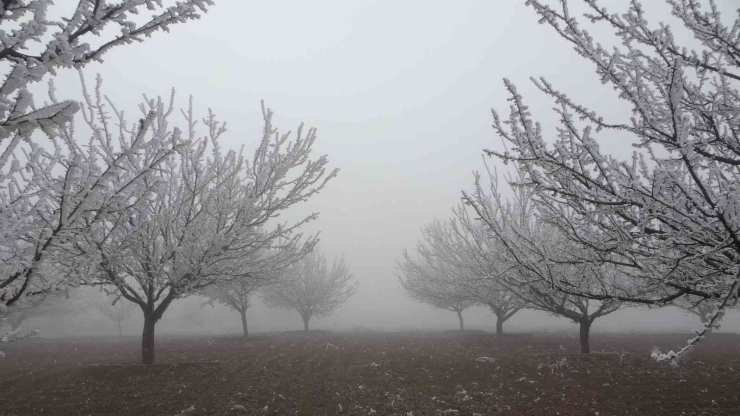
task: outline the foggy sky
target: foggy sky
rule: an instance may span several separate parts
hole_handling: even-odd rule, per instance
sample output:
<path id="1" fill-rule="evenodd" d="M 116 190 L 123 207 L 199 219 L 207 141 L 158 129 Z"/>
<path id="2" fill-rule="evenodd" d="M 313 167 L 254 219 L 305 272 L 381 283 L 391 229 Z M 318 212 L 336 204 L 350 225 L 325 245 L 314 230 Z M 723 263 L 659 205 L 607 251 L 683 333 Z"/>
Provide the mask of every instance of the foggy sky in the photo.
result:
<path id="1" fill-rule="evenodd" d="M 395 261 L 420 238 L 419 227 L 437 218 L 448 218 L 451 207 L 459 202 L 461 190 L 473 188 L 472 171 L 482 169 L 481 149 L 501 146 L 492 129 L 491 107 L 506 115 L 509 107 L 501 79 L 507 77 L 516 83 L 535 116 L 545 123 L 546 132 L 553 133 L 552 102 L 532 87 L 529 76 L 546 76 L 556 87 L 608 117 L 626 116 L 630 109 L 616 99 L 611 87 L 601 85 L 590 65 L 548 26 L 538 24 L 536 14 L 521 1 L 486 0 L 445 1 L 409 0 L 297 1 L 280 0 L 267 2 L 220 1 L 201 20 L 173 27 L 169 34 L 158 33 L 145 43 L 118 48 L 104 58 L 106 63 L 85 68 L 90 82 L 98 72 L 105 79 L 105 92 L 121 108 L 133 115 L 142 93 L 167 96 L 174 86 L 182 107 L 191 93 L 201 117 L 209 106 L 229 125 L 222 146 L 235 149 L 244 144 L 250 152 L 261 135 L 260 99 L 275 111 L 275 123 L 282 131 L 295 129 L 302 122 L 319 129 L 315 153 L 328 154 L 331 165 L 342 170 L 321 194 L 289 213 L 290 220 L 317 210 L 321 218 L 305 227 L 305 233 L 321 232 L 321 249 L 329 258 L 344 254 L 361 286 L 356 295 L 332 317 L 316 322 L 328 328 L 333 324 L 396 327 L 455 327 L 456 316 L 409 300 L 402 292 L 395 276 Z M 57 82 L 60 97 L 79 99 L 79 85 L 75 73 L 63 72 Z M 606 151 L 623 157 L 632 153 L 627 140 L 611 137 L 603 144 Z M 645 5 L 651 23 L 668 19 L 665 4 L 652 0 Z M 694 320 L 665 310 L 651 315 L 658 319 L 677 319 L 690 328 Z M 508 329 L 524 324 L 527 319 L 538 321 L 544 315 L 527 312 L 507 323 Z M 602 1 L 614 11 L 626 10 L 627 0 Z M 725 11 L 737 6 L 734 0 L 718 1 Z M 637 315 L 620 311 L 621 323 Z M 296 313 L 294 330 L 301 325 Z M 482 311 L 479 324 L 486 325 Z M 166 312 L 165 320 L 178 309 Z"/>

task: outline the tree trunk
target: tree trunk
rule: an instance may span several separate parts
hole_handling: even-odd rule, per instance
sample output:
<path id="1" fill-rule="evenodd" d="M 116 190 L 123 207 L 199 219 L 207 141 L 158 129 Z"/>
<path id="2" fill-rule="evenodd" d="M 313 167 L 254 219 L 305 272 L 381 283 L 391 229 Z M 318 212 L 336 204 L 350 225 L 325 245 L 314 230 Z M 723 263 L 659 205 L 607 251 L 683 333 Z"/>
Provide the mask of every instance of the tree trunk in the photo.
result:
<path id="1" fill-rule="evenodd" d="M 304 331 L 308 331 L 309 329 L 309 324 L 310 316 L 307 316 L 309 315 L 301 313 L 303 314 L 301 314 L 304 326 Z"/>
<path id="2" fill-rule="evenodd" d="M 248 336 L 248 327 L 246 315 L 246 309 L 238 311 L 240 312 L 242 324 L 243 334 L 245 337 Z"/>
<path id="3" fill-rule="evenodd" d="M 505 320 L 504 316 L 496 314 L 496 318 L 497 316 L 496 325 L 496 334 L 498 335 L 502 335 L 503 333 L 503 325 Z"/>
<path id="4" fill-rule="evenodd" d="M 144 327 L 142 337 L 142 364 L 153 364 L 155 359 L 155 328 L 156 320 L 153 312 L 144 312 Z"/>
<path id="5" fill-rule="evenodd" d="M 590 327 L 592 322 L 588 320 L 583 320 L 579 322 L 580 326 L 580 342 L 581 348 L 580 352 L 584 354 L 590 353 L 589 337 Z"/>
<path id="6" fill-rule="evenodd" d="M 462 313 L 462 311 L 456 311 L 458 316 L 459 322 L 459 326 L 461 331 L 465 330 L 464 329 L 464 323 Z"/>
<path id="7" fill-rule="evenodd" d="M 155 360 L 155 325 L 169 306 L 178 296 L 176 291 L 171 288 L 159 305 L 155 307 L 153 299 L 154 287 L 150 284 L 148 290 L 148 301 L 145 303 L 142 302 L 138 304 L 142 310 L 144 317 L 144 326 L 142 336 L 142 364 L 153 364 Z"/>
<path id="8" fill-rule="evenodd" d="M 117 320 L 119 335 L 119 337 L 122 337 L 122 332 L 121 323 L 120 319 L 118 322 Z"/>

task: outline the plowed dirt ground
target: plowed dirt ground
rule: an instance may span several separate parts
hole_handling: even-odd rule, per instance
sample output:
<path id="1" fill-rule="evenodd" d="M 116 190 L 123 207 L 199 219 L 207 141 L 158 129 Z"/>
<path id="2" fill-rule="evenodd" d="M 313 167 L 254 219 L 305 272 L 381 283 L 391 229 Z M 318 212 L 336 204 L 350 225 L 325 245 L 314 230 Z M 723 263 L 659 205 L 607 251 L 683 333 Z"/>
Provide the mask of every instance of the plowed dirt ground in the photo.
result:
<path id="1" fill-rule="evenodd" d="M 653 346 L 679 348 L 688 335 L 592 335 L 592 355 L 578 354 L 577 338 L 569 334 L 510 334 L 499 337 L 484 332 L 404 333 L 335 333 L 311 331 L 254 336 L 192 339 L 160 337 L 157 341 L 157 364 L 147 366 L 138 364 L 140 342 L 134 338 L 112 339 L 29 339 L 1 346 L 8 356 L 0 361 L 0 414 L 7 415 L 124 415 L 458 415 L 740 415 L 740 336 L 715 334 L 703 342 L 677 369 L 650 361 L 649 354 Z"/>

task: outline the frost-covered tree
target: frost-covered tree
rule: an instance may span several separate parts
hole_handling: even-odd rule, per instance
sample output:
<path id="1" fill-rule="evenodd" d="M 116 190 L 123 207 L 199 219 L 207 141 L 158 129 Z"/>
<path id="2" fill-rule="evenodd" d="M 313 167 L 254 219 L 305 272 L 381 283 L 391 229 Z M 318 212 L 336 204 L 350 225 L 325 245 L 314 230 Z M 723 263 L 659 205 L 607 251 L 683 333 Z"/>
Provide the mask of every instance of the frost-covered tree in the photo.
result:
<path id="1" fill-rule="evenodd" d="M 417 259 L 413 259 L 406 251 L 399 267 L 405 277 L 401 282 L 407 292 L 414 298 L 414 294 L 405 288 L 425 288 L 428 300 L 436 300 L 428 296 L 436 291 L 437 302 L 445 298 L 453 302 L 465 301 L 486 306 L 496 315 L 496 334 L 503 334 L 503 324 L 525 306 L 525 302 L 500 283 L 500 275 L 507 272 L 496 250 L 495 241 L 489 236 L 485 224 L 475 220 L 464 206 L 460 205 L 453 209 L 453 217 L 445 221 L 437 220 L 422 228 L 422 239 L 416 246 Z M 418 296 L 414 299 L 424 302 L 423 297 Z"/>
<path id="2" fill-rule="evenodd" d="M 550 314 L 567 318 L 579 325 L 581 353 L 590 353 L 590 330 L 594 320 L 620 309 L 625 304 L 617 299 L 606 299 L 596 300 L 561 290 L 550 282 L 569 279 L 585 290 L 592 290 L 600 285 L 616 283 L 623 275 L 616 266 L 608 264 L 579 264 L 571 261 L 571 253 L 574 249 L 573 244 L 563 237 L 559 229 L 539 219 L 532 190 L 524 187 L 514 187 L 511 199 L 504 199 L 500 193 L 497 173 L 488 169 L 491 191 L 486 191 L 483 187 L 480 175 L 476 174 L 476 188 L 473 194 L 464 193 L 464 200 L 473 207 L 485 224 L 497 250 L 499 267 L 507 272 L 499 274 L 498 282 L 522 300 L 527 306 Z M 508 184 L 524 182 L 524 171 L 518 168 L 516 181 L 509 176 Z"/>
<path id="3" fill-rule="evenodd" d="M 231 279 L 223 281 L 219 281 L 203 290 L 201 294 L 210 299 L 205 304 L 213 306 L 214 302 L 225 306 L 234 311 L 239 312 L 242 322 L 242 332 L 246 338 L 249 334 L 249 328 L 247 324 L 247 310 L 252 304 L 252 297 L 261 288 L 275 282 L 279 277 L 281 272 L 295 262 L 300 260 L 300 254 L 290 256 L 278 257 L 268 251 L 264 251 L 261 255 L 274 260 L 283 259 L 283 263 L 270 262 L 254 263 L 251 268 L 251 272 L 236 279 Z M 258 264 L 262 268 L 256 268 Z"/>
<path id="4" fill-rule="evenodd" d="M 507 145 L 508 151 L 486 151 L 504 161 L 516 160 L 527 173 L 521 185 L 533 190 L 535 203 L 543 220 L 557 228 L 562 236 L 569 241 L 569 264 L 617 267 L 626 278 L 598 285 L 581 285 L 582 276 L 561 276 L 548 282 L 558 290 L 596 300 L 614 299 L 649 305 L 663 305 L 687 295 L 706 299 L 714 310 L 702 329 L 681 351 L 655 355 L 658 360 L 673 360 L 689 349 L 719 321 L 727 307 L 737 303 L 740 280 L 740 155 L 738 115 L 740 111 L 740 17 L 727 27 L 714 1 L 690 0 L 667 0 L 673 16 L 696 41 L 696 48 L 680 43 L 668 24 L 650 25 L 639 2 L 633 0 L 624 14 L 612 14 L 593 0 L 583 0 L 590 12 L 580 20 L 569 12 L 569 1 L 561 1 L 557 8 L 535 0 L 526 3 L 582 57 L 594 65 L 599 80 L 610 86 L 633 113 L 629 120 L 610 120 L 581 105 L 544 79 L 532 80 L 538 88 L 556 102 L 560 125 L 550 141 L 511 82 L 505 79 L 511 103 L 508 119 L 504 120 L 494 111 L 494 129 Z M 623 142 L 637 145 L 632 160 L 619 160 L 602 153 L 598 135 L 609 130 Z M 617 46 L 610 49 L 595 40 L 582 25 L 584 20 L 613 30 Z"/>
<path id="5" fill-rule="evenodd" d="M 253 296 L 260 287 L 264 286 L 264 282 L 248 278 L 246 279 L 238 279 L 216 284 L 206 289 L 205 294 L 210 298 L 210 303 L 215 302 L 223 305 L 239 313 L 241 318 L 242 328 L 244 337 L 248 336 L 247 310 L 252 305 L 251 301 Z"/>
<path id="6" fill-rule="evenodd" d="M 413 300 L 430 305 L 435 308 L 455 312 L 458 317 L 460 331 L 464 330 L 464 321 L 462 313 L 465 309 L 475 305 L 467 291 L 456 281 L 454 272 L 448 264 L 438 264 L 437 260 L 422 257 L 417 260 L 412 258 L 407 251 L 404 251 L 402 260 L 398 262 L 398 279 L 405 293 Z"/>
<path id="7" fill-rule="evenodd" d="M 91 62 L 101 61 L 105 53 L 120 45 L 142 41 L 158 30 L 167 31 L 172 25 L 198 18 L 212 0 L 187 0 L 174 2 L 127 0 L 110 3 L 104 0 L 79 0 L 68 16 L 62 16 L 62 8 L 50 0 L 5 0 L 0 3 L 0 59 L 4 64 L 1 70 L 3 80 L 0 84 L 0 231 L 0 309 L 11 307 L 26 294 L 38 294 L 70 284 L 68 276 L 54 276 L 62 279 L 45 279 L 40 272 L 51 252 L 66 249 L 78 235 L 86 230 L 89 224 L 104 221 L 107 211 L 121 209 L 121 204 L 130 203 L 119 198 L 127 182 L 116 180 L 116 175 L 127 168 L 127 155 L 141 151 L 151 143 L 143 139 L 151 121 L 146 114 L 131 136 L 115 137 L 93 126 L 103 122 L 87 120 L 93 129 L 93 134 L 82 139 L 74 134 L 73 114 L 80 109 L 94 118 L 106 119 L 107 115 L 96 111 L 88 94 L 81 104 L 71 100 L 57 100 L 51 83 L 49 100 L 42 102 L 35 100 L 30 91 L 31 84 L 52 78 L 62 68 L 80 68 Z M 159 159 L 154 157 L 150 159 L 155 164 Z"/>
<path id="8" fill-rule="evenodd" d="M 451 259 L 468 272 L 459 276 L 460 282 L 474 301 L 478 304 L 488 307 L 496 317 L 496 334 L 503 335 L 503 325 L 519 311 L 527 307 L 528 301 L 519 296 L 503 283 L 506 275 L 510 272 L 509 267 L 501 256 L 501 248 L 490 234 L 485 223 L 473 218 L 470 214 L 469 209 L 462 205 L 458 205 L 453 211 L 454 216 L 450 221 L 451 233 L 450 238 L 443 238 L 444 245 L 448 247 L 445 252 L 449 258 L 449 253 L 455 253 Z"/>
<path id="9" fill-rule="evenodd" d="M 280 281 L 261 290 L 261 297 L 268 306 L 297 311 L 301 316 L 306 332 L 309 328 L 309 322 L 312 317 L 324 317 L 330 315 L 353 295 L 359 286 L 359 282 L 353 282 L 353 275 L 343 257 L 338 260 L 335 259 L 330 268 L 324 255 L 316 248 L 312 252 L 283 271 L 280 276 Z"/>
<path id="10" fill-rule="evenodd" d="M 219 303 L 239 313 L 241 318 L 242 328 L 244 336 L 248 336 L 247 310 L 252 304 L 252 297 L 256 294 L 257 290 L 275 281 L 283 269 L 290 266 L 291 262 L 298 261 L 298 256 L 289 256 L 282 258 L 286 262 L 282 264 L 277 264 L 273 262 L 263 262 L 261 270 L 253 267 L 250 273 L 237 279 L 231 279 L 223 281 L 219 281 L 205 289 L 202 294 L 210 299 L 207 304 Z M 270 256 L 272 253 L 265 252 L 264 256 Z"/>
<path id="11" fill-rule="evenodd" d="M 174 95 L 167 104 L 161 99 L 147 100 L 141 107 L 142 114 L 151 116 L 151 134 L 155 137 L 165 137 L 179 146 L 177 155 L 169 158 L 153 173 L 132 184 L 128 191 L 135 195 L 147 195 L 146 199 L 131 204 L 104 223 L 93 225 L 84 242 L 76 243 L 77 255 L 66 259 L 73 264 L 76 258 L 95 259 L 95 271 L 92 276 L 96 284 L 115 288 L 116 294 L 138 305 L 143 313 L 142 362 L 154 363 L 154 327 L 173 301 L 201 291 L 212 284 L 249 277 L 256 270 L 269 270 L 311 250 L 318 240 L 314 237 L 303 240 L 298 228 L 319 215 L 314 213 L 294 223 L 277 223 L 275 218 L 289 208 L 319 192 L 337 171 L 327 171 L 327 156 L 311 159 L 311 151 L 316 138 L 316 130 L 299 128 L 296 135 L 278 133 L 272 123 L 273 113 L 263 106 L 264 131 L 251 160 L 245 158 L 242 151 L 224 151 L 219 144 L 226 127 L 211 113 L 204 119 L 205 135 L 198 135 L 192 105 L 182 113 L 184 128 L 174 127 Z M 118 176 L 122 181 L 140 174 L 166 143 L 161 141 L 136 154 L 128 155 L 132 167 Z M 117 119 L 123 119 L 122 113 L 114 109 Z M 120 121 L 123 130 L 131 127 Z"/>
<path id="12" fill-rule="evenodd" d="M 123 336 L 122 329 L 122 322 L 129 318 L 137 309 L 137 305 L 120 296 L 118 297 L 106 295 L 104 291 L 102 294 L 98 293 L 90 295 L 86 300 L 87 305 L 110 320 L 116 323 L 119 334 L 119 336 Z"/>

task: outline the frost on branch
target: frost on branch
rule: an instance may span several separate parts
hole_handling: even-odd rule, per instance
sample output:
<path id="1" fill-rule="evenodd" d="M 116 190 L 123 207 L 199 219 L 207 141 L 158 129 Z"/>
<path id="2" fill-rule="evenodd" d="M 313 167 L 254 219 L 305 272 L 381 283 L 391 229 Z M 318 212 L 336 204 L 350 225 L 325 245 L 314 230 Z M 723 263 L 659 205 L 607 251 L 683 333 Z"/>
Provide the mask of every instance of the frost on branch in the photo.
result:
<path id="1" fill-rule="evenodd" d="M 7 64 L 0 89 L 0 144 L 16 134 L 22 134 L 27 140 L 34 129 L 41 128 L 48 134 L 61 125 L 69 121 L 77 106 L 75 102 L 69 101 L 38 107 L 34 105 L 32 96 L 26 87 L 31 83 L 43 80 L 48 75 L 54 76 L 57 70 L 63 68 L 80 68 L 93 61 L 102 61 L 102 56 L 111 49 L 121 45 L 142 41 L 158 30 L 168 31 L 171 25 L 199 18 L 201 14 L 207 11 L 206 7 L 213 4 L 213 0 L 186 0 L 167 5 L 161 1 L 126 0 L 113 3 L 103 0 L 80 0 L 71 15 L 52 20 L 48 16 L 56 14 L 51 0 L 13 0 L 0 2 L 0 59 Z M 103 30 L 112 35 L 102 37 Z"/>
<path id="2" fill-rule="evenodd" d="M 581 25 L 581 21 L 569 13 L 567 0 L 555 8 L 537 0 L 527 1 L 545 23 L 574 47 L 575 51 L 593 66 L 599 79 L 610 86 L 632 111 L 630 120 L 610 121 L 579 104 L 544 79 L 534 80 L 536 86 L 556 102 L 560 125 L 549 141 L 512 83 L 504 80 L 512 101 L 507 118 L 494 111 L 494 130 L 509 148 L 509 152 L 487 151 L 492 157 L 518 162 L 527 175 L 517 184 L 533 190 L 533 201 L 542 220 L 553 226 L 568 243 L 568 261 L 581 267 L 611 267 L 622 277 L 590 286 L 581 285 L 579 274 L 548 281 L 558 291 L 595 300 L 615 300 L 662 306 L 686 296 L 704 299 L 715 311 L 703 330 L 681 352 L 665 357 L 671 360 L 687 351 L 711 327 L 716 325 L 724 309 L 737 304 L 740 275 L 740 128 L 740 59 L 739 18 L 728 28 L 712 2 L 668 0 L 674 16 L 683 23 L 683 28 L 701 43 L 698 51 L 679 44 L 668 25 L 650 25 L 640 4 L 632 1 L 625 14 L 611 14 L 594 0 L 583 0 L 590 11 L 584 19 L 612 30 L 621 46 L 611 49 L 603 48 Z M 632 160 L 618 160 L 601 152 L 598 135 L 604 129 L 613 130 L 637 143 Z M 562 253 L 553 253 L 542 260 L 555 262 Z"/>

